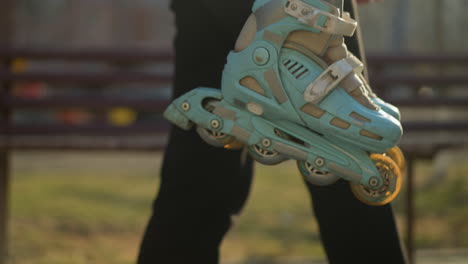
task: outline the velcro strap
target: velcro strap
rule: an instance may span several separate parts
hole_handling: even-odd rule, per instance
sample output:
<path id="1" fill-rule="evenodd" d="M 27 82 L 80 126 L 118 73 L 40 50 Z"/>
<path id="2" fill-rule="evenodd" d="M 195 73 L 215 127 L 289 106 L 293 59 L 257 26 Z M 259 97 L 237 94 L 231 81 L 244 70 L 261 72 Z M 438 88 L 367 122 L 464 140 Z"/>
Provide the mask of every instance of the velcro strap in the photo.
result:
<path id="1" fill-rule="evenodd" d="M 305 3 L 300 0 L 287 0 L 285 7 L 285 12 L 290 15 L 297 18 L 301 22 L 319 30 L 326 33 L 348 36 L 352 36 L 357 28 L 357 22 L 350 17 L 349 14 L 345 14 L 341 17 L 337 16 Z M 326 17 L 326 21 L 324 26 L 319 25 L 319 19 L 322 17 Z"/>
<path id="2" fill-rule="evenodd" d="M 349 57 L 339 60 L 332 64 L 316 79 L 307 87 L 304 93 L 304 98 L 306 102 L 318 103 L 327 95 L 347 76 L 352 73 L 361 73 L 364 67 L 362 63 L 355 56 L 351 55 Z"/>

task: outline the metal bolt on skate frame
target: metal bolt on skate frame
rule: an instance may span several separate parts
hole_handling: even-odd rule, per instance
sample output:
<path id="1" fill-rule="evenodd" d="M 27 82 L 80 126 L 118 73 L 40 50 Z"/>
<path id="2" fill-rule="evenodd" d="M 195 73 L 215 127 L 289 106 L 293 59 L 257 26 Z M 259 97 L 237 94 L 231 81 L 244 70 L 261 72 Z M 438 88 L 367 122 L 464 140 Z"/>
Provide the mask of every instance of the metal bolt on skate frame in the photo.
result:
<path id="1" fill-rule="evenodd" d="M 319 157 L 320 158 L 315 159 L 315 165 L 319 166 L 317 167 L 321 167 L 323 166 L 325 162 L 324 159 Z"/>
<path id="2" fill-rule="evenodd" d="M 215 119 L 213 119 L 212 121 L 211 119 L 210 125 L 212 128 L 217 129 L 221 126 L 221 124 L 219 120 Z"/>
<path id="3" fill-rule="evenodd" d="M 379 183 L 379 181 L 377 177 L 371 177 L 369 180 L 369 186 L 373 187 L 377 187 Z"/>
<path id="4" fill-rule="evenodd" d="M 190 108 L 190 104 L 186 102 L 183 102 L 181 106 L 184 111 L 188 111 Z"/>
<path id="5" fill-rule="evenodd" d="M 271 142 L 272 143 L 270 139 L 266 138 L 262 139 L 262 145 L 266 147 L 267 147 L 271 146 Z"/>

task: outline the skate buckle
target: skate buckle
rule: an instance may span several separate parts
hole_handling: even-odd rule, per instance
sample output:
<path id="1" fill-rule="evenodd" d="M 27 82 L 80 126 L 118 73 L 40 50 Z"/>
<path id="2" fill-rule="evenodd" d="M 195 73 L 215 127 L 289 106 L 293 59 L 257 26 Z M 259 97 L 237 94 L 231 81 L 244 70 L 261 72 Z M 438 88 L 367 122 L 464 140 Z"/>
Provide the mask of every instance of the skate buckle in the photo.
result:
<path id="1" fill-rule="evenodd" d="M 355 57 L 351 55 L 349 57 L 339 60 L 332 64 L 316 79 L 305 89 L 304 96 L 304 100 L 315 104 L 318 103 L 333 89 L 346 77 L 353 72 L 357 73 L 361 72 L 363 68 L 363 64 Z"/>
<path id="2" fill-rule="evenodd" d="M 287 0 L 285 7 L 285 12 L 290 15 L 297 18 L 301 22 L 321 31 L 332 34 L 348 36 L 352 36 L 357 28 L 357 22 L 350 17 L 349 14 L 345 14 L 341 17 L 337 16 L 305 3 L 300 0 Z M 324 26 L 319 25 L 319 19 L 324 16 L 327 20 Z"/>

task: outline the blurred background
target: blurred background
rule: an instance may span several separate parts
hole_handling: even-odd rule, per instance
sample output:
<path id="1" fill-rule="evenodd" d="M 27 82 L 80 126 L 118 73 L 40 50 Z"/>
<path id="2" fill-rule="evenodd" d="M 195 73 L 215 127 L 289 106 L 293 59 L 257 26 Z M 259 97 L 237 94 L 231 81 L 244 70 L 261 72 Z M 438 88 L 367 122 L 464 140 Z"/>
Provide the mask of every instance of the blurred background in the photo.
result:
<path id="1" fill-rule="evenodd" d="M 0 260 L 1 264 L 50 263 L 134 263 L 141 238 L 159 182 L 158 175 L 168 125 L 160 115 L 169 99 L 172 76 L 172 42 L 175 32 L 168 0 L 2 0 L 0 18 L 0 257 L 8 245 L 8 257 Z M 394 203 L 399 229 L 415 263 L 468 263 L 468 33 L 467 0 L 386 0 L 382 3 L 360 5 L 359 10 L 371 81 L 379 96 L 401 107 L 406 132 L 401 143 L 409 161 L 405 188 Z M 293 161 L 273 167 L 256 165 L 256 177 L 250 199 L 236 226 L 232 229 L 222 247 L 222 264 L 261 263 L 323 263 L 324 257 L 306 191 Z"/>

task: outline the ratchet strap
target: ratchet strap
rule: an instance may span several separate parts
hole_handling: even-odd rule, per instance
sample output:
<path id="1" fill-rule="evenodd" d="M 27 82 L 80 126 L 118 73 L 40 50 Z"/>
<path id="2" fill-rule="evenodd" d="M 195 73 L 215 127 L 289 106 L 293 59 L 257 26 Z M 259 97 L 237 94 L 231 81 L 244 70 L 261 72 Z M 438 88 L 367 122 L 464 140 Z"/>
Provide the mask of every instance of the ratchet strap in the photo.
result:
<path id="1" fill-rule="evenodd" d="M 349 56 L 343 59 L 337 61 L 332 64 L 316 79 L 306 88 L 304 94 L 304 98 L 306 102 L 310 102 L 315 104 L 319 102 L 344 79 L 353 72 L 357 74 L 361 73 L 364 68 L 364 66 L 362 62 L 358 60 L 355 56 L 350 54 Z"/>

